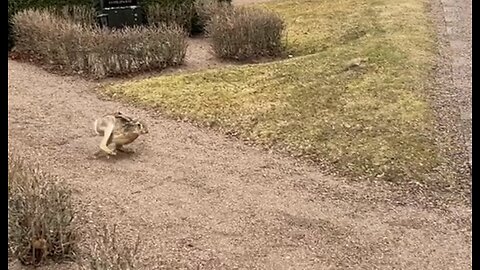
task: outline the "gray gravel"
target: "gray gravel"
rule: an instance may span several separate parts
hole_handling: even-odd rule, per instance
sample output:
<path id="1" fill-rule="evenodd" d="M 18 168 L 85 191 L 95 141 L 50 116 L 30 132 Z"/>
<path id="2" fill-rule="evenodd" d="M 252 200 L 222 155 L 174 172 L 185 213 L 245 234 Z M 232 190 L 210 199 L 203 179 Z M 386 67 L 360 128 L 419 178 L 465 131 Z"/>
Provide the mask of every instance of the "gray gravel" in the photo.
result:
<path id="1" fill-rule="evenodd" d="M 437 60 L 435 72 L 430 91 L 437 119 L 436 124 L 437 142 L 446 160 L 435 177 L 446 177 L 444 172 L 455 170 L 455 188 L 461 188 L 466 196 L 471 198 L 472 138 L 472 58 L 472 28 L 471 24 L 472 14 L 472 0 L 457 1 L 453 0 L 431 0 L 431 10 L 432 18 L 436 26 L 439 52 Z"/>
<path id="2" fill-rule="evenodd" d="M 229 139 L 213 131 L 159 117 L 152 112 L 112 101 L 98 99 L 92 91 L 96 84 L 80 79 L 55 75 L 28 64 L 8 61 L 8 147 L 27 161 L 39 164 L 40 169 L 58 176 L 72 186 L 88 224 L 86 228 L 117 224 L 121 239 L 133 239 L 140 234 L 144 251 L 140 263 L 155 263 L 155 256 L 160 257 L 159 267 L 139 267 L 138 269 L 382 269 L 471 269 L 471 208 L 467 205 L 452 205 L 442 209 L 435 207 L 424 207 L 409 194 L 408 198 L 398 198 L 384 183 L 376 186 L 323 175 L 318 168 L 303 164 L 294 159 L 247 146 L 239 141 Z M 90 157 L 98 148 L 99 139 L 93 132 L 92 123 L 96 116 L 116 109 L 146 121 L 150 132 L 128 147 L 137 151 L 131 155 L 119 155 L 109 160 L 94 159 Z M 69 265 L 62 269 L 73 269 Z"/>
<path id="3" fill-rule="evenodd" d="M 460 136 L 464 144 L 470 166 L 472 161 L 472 0 L 434 0 L 434 14 L 436 15 L 438 31 L 440 35 L 441 47 L 441 55 L 443 58 L 444 70 L 437 74 L 443 78 L 444 88 L 452 90 L 451 97 L 455 99 L 454 103 L 458 108 L 459 115 L 456 119 Z"/>

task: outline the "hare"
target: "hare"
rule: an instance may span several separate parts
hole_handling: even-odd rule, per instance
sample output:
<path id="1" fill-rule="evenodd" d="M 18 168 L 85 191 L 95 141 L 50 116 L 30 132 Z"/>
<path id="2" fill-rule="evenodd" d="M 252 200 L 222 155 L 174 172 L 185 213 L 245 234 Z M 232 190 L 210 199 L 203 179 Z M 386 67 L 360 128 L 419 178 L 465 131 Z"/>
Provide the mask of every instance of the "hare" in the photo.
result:
<path id="1" fill-rule="evenodd" d="M 148 130 L 145 124 L 141 121 L 134 119 L 119 112 L 114 112 L 116 113 L 107 114 L 102 117 L 95 120 L 94 127 L 96 134 L 103 137 L 99 145 L 101 150 L 96 153 L 97 155 L 102 151 L 108 155 L 117 155 L 117 151 L 133 153 L 133 150 L 123 148 L 123 146 L 131 143 L 137 139 L 139 135 L 148 133 Z M 113 149 L 109 148 L 110 143 L 114 145 Z"/>

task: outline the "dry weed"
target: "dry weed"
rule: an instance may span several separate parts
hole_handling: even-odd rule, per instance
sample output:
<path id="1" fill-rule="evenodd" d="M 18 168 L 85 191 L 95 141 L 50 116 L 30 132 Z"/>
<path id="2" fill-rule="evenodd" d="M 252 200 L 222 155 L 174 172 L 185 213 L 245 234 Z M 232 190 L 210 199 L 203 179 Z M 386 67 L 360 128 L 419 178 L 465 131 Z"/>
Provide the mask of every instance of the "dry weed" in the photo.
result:
<path id="1" fill-rule="evenodd" d="M 96 232 L 93 242 L 88 243 L 88 252 L 87 252 L 84 264 L 84 269 L 99 270 L 103 270 L 107 269 L 112 270 L 128 270 L 139 269 L 140 241 L 140 237 L 137 237 L 135 243 L 130 243 L 119 237 L 116 224 L 112 229 L 105 225 L 101 231 Z"/>
<path id="2" fill-rule="evenodd" d="M 9 255 L 17 258 L 24 264 L 32 264 L 37 265 L 43 263 L 48 258 L 58 261 L 74 258 L 77 250 L 77 226 L 75 221 L 76 213 L 71 196 L 71 191 L 60 181 L 54 177 L 43 172 L 38 169 L 34 169 L 23 161 L 9 153 L 8 158 L 8 233 Z"/>

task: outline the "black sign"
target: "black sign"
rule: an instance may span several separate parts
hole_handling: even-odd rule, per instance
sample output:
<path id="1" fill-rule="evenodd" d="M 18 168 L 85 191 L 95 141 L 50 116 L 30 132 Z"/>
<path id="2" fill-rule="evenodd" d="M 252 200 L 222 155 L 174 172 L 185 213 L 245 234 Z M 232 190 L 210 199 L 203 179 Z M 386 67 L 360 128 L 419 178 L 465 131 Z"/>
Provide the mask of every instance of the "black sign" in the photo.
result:
<path id="1" fill-rule="evenodd" d="M 137 0 L 105 0 L 104 2 L 105 6 L 104 6 L 105 8 L 116 7 L 132 6 L 137 5 Z"/>

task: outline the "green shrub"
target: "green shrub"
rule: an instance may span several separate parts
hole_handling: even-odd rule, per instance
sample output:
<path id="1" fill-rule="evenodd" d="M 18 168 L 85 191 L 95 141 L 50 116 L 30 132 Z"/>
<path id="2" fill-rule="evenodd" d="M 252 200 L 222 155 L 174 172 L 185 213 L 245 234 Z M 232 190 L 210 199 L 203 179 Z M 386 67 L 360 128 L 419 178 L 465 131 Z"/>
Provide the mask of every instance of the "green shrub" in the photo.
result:
<path id="1" fill-rule="evenodd" d="M 20 53 L 35 56 L 43 63 L 55 66 L 67 73 L 78 73 L 99 78 L 149 70 L 157 70 L 183 63 L 187 47 L 186 34 L 179 26 L 174 25 L 168 26 L 124 28 L 116 30 L 104 29 L 94 26 L 75 23 L 45 11 L 26 10 L 14 15 L 14 27 L 16 35 L 16 51 Z"/>
<path id="2" fill-rule="evenodd" d="M 212 43 L 212 47 L 216 55 L 221 58 L 241 60 L 245 60 L 250 58 L 268 56 L 277 56 L 281 54 L 283 50 L 282 40 L 284 24 L 281 18 L 276 14 L 265 10 L 253 8 L 231 8 L 229 9 L 223 8 L 212 17 L 206 28 L 207 34 L 211 37 Z"/>
<path id="3" fill-rule="evenodd" d="M 9 153 L 8 158 L 8 235 L 9 255 L 18 258 L 23 264 L 41 264 L 46 258 L 61 260 L 72 258 L 77 250 L 77 229 L 75 220 L 76 214 L 74 208 L 70 190 L 63 184 L 53 177 L 42 172 L 29 167 L 21 160 Z"/>

